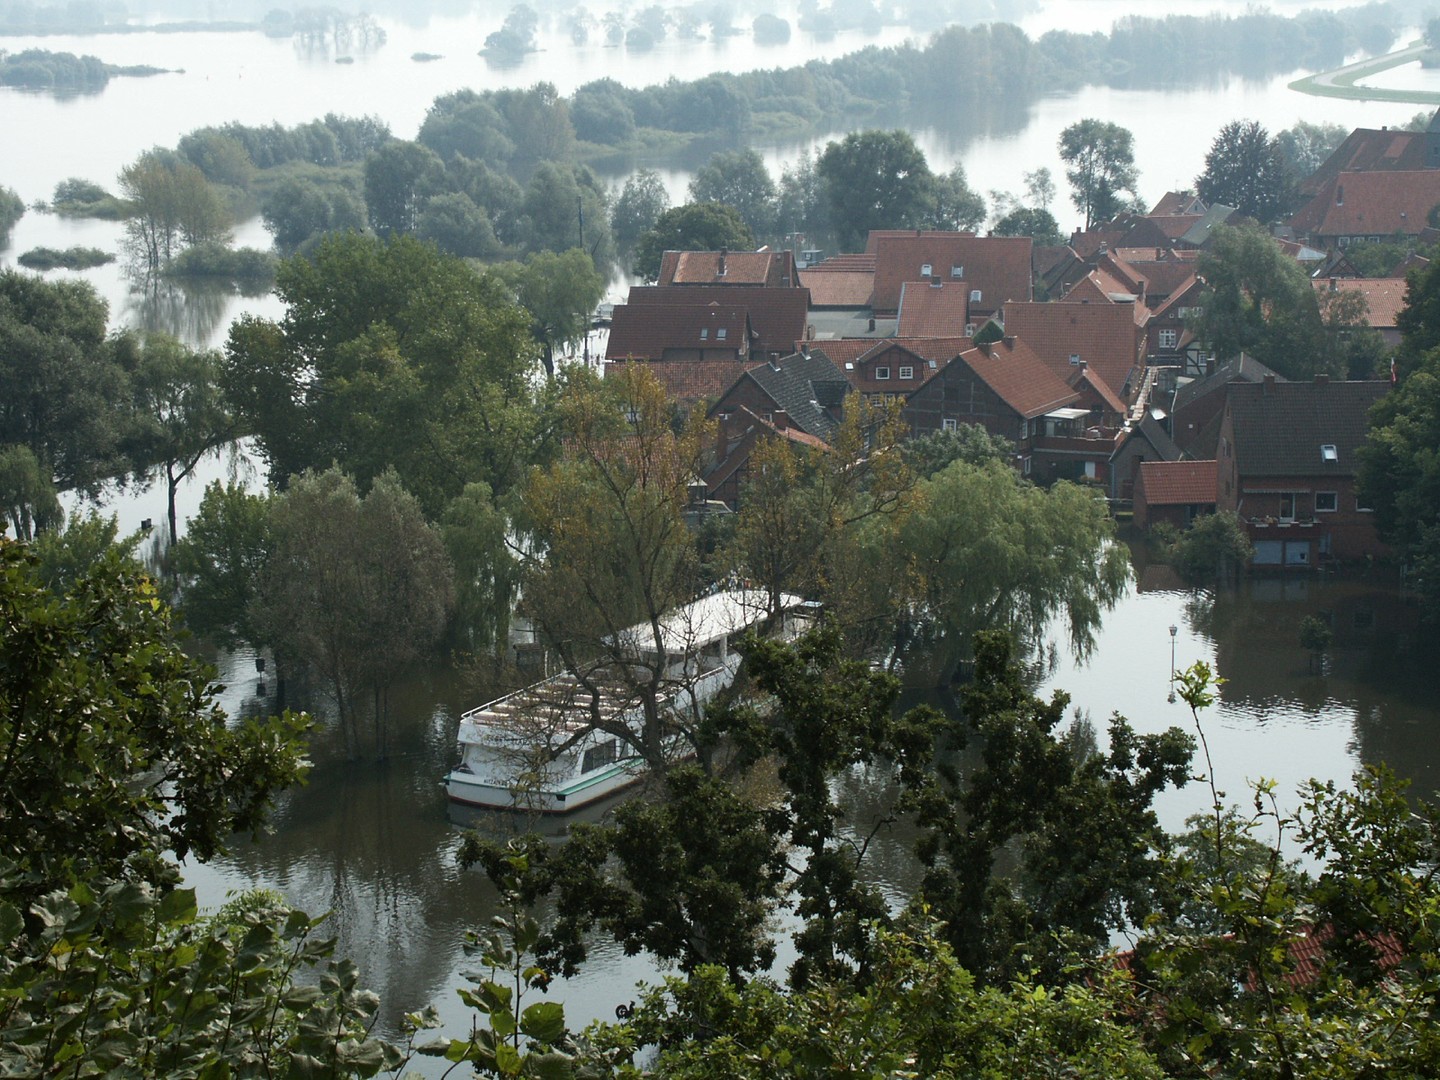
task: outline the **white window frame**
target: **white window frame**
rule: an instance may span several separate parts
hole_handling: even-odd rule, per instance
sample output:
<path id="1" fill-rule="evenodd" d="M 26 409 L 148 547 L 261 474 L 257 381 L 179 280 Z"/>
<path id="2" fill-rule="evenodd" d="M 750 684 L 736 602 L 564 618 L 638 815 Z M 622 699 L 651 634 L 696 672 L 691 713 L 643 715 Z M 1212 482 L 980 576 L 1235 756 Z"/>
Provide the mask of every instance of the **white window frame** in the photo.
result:
<path id="1" fill-rule="evenodd" d="M 890 380 L 890 368 L 887 366 L 877 366 L 874 370 L 874 377 L 875 381 Z"/>
<path id="2" fill-rule="evenodd" d="M 716 330 L 716 340 L 727 340 L 727 328 L 721 327 Z"/>
<path id="3" fill-rule="evenodd" d="M 898 369 L 898 378 L 902 380 L 909 380 L 914 378 L 914 370 L 913 366 L 900 366 Z"/>
<path id="4" fill-rule="evenodd" d="M 709 327 L 701 327 L 699 336 L 701 341 L 707 341 L 709 337 Z"/>
<path id="5" fill-rule="evenodd" d="M 1314 498 L 1314 513 L 1331 513 L 1338 512 L 1338 493 L 1334 491 L 1316 491 Z M 1326 500 L 1330 505 L 1322 505 L 1322 499 Z"/>
<path id="6" fill-rule="evenodd" d="M 942 418 L 942 431 L 955 431 L 958 427 L 958 422 L 956 418 Z"/>
<path id="7" fill-rule="evenodd" d="M 920 272 L 922 278 L 929 278 L 932 274 L 933 268 L 931 263 L 923 263 Z"/>
<path id="8" fill-rule="evenodd" d="M 1158 333 L 1158 347 L 1161 349 L 1172 350 L 1177 347 L 1179 334 L 1178 330 L 1172 329 L 1161 329 Z"/>

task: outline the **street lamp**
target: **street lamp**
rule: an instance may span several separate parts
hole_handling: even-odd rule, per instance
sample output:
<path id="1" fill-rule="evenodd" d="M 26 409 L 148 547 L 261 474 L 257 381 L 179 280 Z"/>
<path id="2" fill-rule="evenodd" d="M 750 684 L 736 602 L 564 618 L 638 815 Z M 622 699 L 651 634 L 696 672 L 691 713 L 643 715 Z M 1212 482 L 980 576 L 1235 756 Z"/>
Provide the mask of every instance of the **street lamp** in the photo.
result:
<path id="1" fill-rule="evenodd" d="M 1175 658 L 1176 638 L 1178 631 L 1177 625 L 1173 624 L 1168 627 L 1171 641 L 1170 674 L 1170 691 L 1167 699 L 1169 703 L 1173 704 L 1176 699 L 1174 688 L 1175 674 Z"/>

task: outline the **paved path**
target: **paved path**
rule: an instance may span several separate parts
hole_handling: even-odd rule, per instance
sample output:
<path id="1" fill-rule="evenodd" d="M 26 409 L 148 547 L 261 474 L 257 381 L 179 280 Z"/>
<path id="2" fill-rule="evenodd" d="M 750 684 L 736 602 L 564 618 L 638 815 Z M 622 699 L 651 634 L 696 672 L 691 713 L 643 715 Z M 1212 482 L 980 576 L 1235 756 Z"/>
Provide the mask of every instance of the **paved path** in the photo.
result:
<path id="1" fill-rule="evenodd" d="M 1419 59 L 1429 48 L 1422 42 L 1416 42 L 1403 49 L 1377 57 L 1371 57 L 1337 69 L 1308 76 L 1289 84 L 1290 89 L 1313 95 L 1357 100 L 1388 101 L 1426 105 L 1440 105 L 1440 91 L 1407 90 L 1373 87 L 1361 87 L 1356 84 L 1359 80 Z"/>

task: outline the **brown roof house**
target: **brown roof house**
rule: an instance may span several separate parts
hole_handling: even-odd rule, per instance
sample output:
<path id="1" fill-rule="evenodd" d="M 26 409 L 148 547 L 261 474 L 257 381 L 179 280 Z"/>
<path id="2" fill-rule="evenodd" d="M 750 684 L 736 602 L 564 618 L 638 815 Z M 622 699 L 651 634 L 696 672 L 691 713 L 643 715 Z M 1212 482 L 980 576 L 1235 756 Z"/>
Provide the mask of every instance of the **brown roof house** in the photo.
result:
<path id="1" fill-rule="evenodd" d="M 1287 381 L 1267 366 L 1243 352 L 1220 365 L 1213 365 L 1205 375 L 1177 383 L 1167 403 L 1169 408 L 1168 429 L 1176 445 L 1188 456 L 1194 458 L 1213 458 L 1217 451 L 1220 423 L 1227 394 L 1226 387 L 1233 382 L 1258 383 L 1270 378 L 1280 382 Z"/>
<path id="2" fill-rule="evenodd" d="M 665 388 L 668 398 L 687 405 L 706 398 L 714 398 L 753 362 L 752 353 L 756 337 L 745 306 L 712 301 L 658 305 L 617 305 L 614 310 L 606 355 L 607 370 L 619 364 L 645 362 Z"/>
<path id="3" fill-rule="evenodd" d="M 1106 465 L 1114 447 L 1114 432 L 1104 434 L 1089 427 L 1090 411 L 1080 406 L 1081 396 L 1034 354 L 1024 342 L 1008 335 L 1004 340 L 974 347 L 956 357 L 910 396 L 902 415 L 915 435 L 956 428 L 960 424 L 977 424 L 1016 443 L 1016 468 L 1041 484 L 1064 478 L 1104 481 Z"/>
<path id="4" fill-rule="evenodd" d="M 1147 461 L 1140 464 L 1134 488 L 1134 526 L 1144 531 L 1159 522 L 1167 522 L 1183 530 L 1198 516 L 1216 511 L 1216 462 L 1212 460 L 1197 461 Z"/>
<path id="5" fill-rule="evenodd" d="M 1419 132 L 1390 129 L 1356 128 L 1312 174 L 1301 182 L 1300 189 L 1303 195 L 1312 195 L 1323 188 L 1342 172 L 1411 171 L 1440 168 L 1440 111 L 1436 112 L 1425 131 Z"/>
<path id="6" fill-rule="evenodd" d="M 965 281 L 948 281 L 934 276 L 929 282 L 908 282 L 903 285 L 898 309 L 896 336 L 910 338 L 966 337 L 967 323 L 970 327 L 970 337 L 975 331 L 969 315 L 969 291 Z"/>
<path id="7" fill-rule="evenodd" d="M 718 421 L 718 437 L 715 458 L 704 474 L 708 498 L 725 502 L 732 510 L 739 510 L 751 453 L 763 438 L 781 438 L 799 447 L 824 448 L 841 422 L 844 399 L 852 388 L 838 368 L 820 352 L 798 352 L 782 359 L 757 365 L 743 373 L 710 408 L 707 416 Z"/>
<path id="8" fill-rule="evenodd" d="M 1117 440 L 1108 466 L 1109 498 L 1123 502 L 1135 498 L 1135 488 L 1141 466 L 1147 462 L 1169 462 L 1179 460 L 1183 455 L 1157 418 L 1147 413 L 1137 422 L 1126 428 Z"/>
<path id="9" fill-rule="evenodd" d="M 1381 240 L 1393 235 L 1417 236 L 1427 228 L 1427 216 L 1440 202 L 1440 168 L 1411 171 L 1340 172 L 1324 184 L 1289 223 L 1295 234 L 1320 247 L 1345 247 L 1352 243 Z"/>
<path id="10" fill-rule="evenodd" d="M 1033 295 L 1031 266 L 1033 241 L 1027 237 L 979 237 L 965 233 L 928 233 L 919 231 L 905 234 L 879 233 L 872 238 L 875 250 L 875 276 L 871 308 L 876 316 L 889 317 L 899 311 L 902 288 L 909 282 L 927 283 L 934 279 L 966 283 L 969 308 L 976 324 L 992 314 L 1007 300 L 1028 301 Z"/>
<path id="11" fill-rule="evenodd" d="M 1369 512 L 1356 491 L 1357 452 L 1369 432 L 1368 410 L 1390 389 L 1384 381 L 1339 382 L 1320 375 L 1312 383 L 1284 382 L 1269 377 L 1258 383 L 1233 383 L 1228 386 L 1217 455 L 1217 507 L 1236 512 L 1246 523 L 1255 551 L 1253 566 L 1304 567 L 1329 559 L 1352 559 L 1385 553 Z"/>
<path id="12" fill-rule="evenodd" d="M 1010 303 L 1004 305 L 1003 321 L 1006 334 L 1019 337 L 1060 379 L 1067 379 L 1082 364 L 1105 382 L 1115 397 L 1129 405 L 1138 387 L 1138 374 L 1142 367 L 1143 335 L 1135 323 L 1130 305 L 1098 303 Z"/>
<path id="13" fill-rule="evenodd" d="M 743 286 L 777 288 L 798 288 L 800 283 L 793 253 L 788 250 L 773 250 L 763 248 L 755 252 L 707 251 L 667 251 L 663 253 L 657 286 Z"/>
<path id="14" fill-rule="evenodd" d="M 1365 299 L 1364 325 L 1377 331 L 1387 348 L 1394 348 L 1400 344 L 1401 335 L 1397 325 L 1398 316 L 1405 306 L 1407 282 L 1404 277 L 1376 278 L 1351 278 L 1332 277 L 1312 281 L 1324 311 L 1325 306 L 1331 299 L 1348 294 L 1357 294 Z"/>
<path id="15" fill-rule="evenodd" d="M 795 342 L 806 337 L 809 295 L 805 288 L 774 288 L 754 286 L 671 285 L 631 287 L 627 304 L 615 306 L 605 359 L 607 365 L 640 361 L 649 364 L 673 400 L 689 404 L 705 398 L 713 400 L 750 365 L 789 354 Z"/>

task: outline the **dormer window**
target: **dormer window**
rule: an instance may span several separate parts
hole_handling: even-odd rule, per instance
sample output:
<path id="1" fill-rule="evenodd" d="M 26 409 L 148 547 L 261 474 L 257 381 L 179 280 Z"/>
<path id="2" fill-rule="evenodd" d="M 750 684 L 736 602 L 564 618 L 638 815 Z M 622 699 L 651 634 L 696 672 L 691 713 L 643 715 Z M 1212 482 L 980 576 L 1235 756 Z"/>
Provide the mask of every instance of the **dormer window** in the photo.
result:
<path id="1" fill-rule="evenodd" d="M 1337 446 L 1333 444 L 1325 444 L 1321 446 L 1321 453 L 1322 461 L 1326 463 L 1334 463 L 1338 462 L 1338 453 Z"/>
<path id="2" fill-rule="evenodd" d="M 921 267 L 920 273 L 923 278 L 927 278 L 931 276 L 932 272 L 932 263 L 924 263 Z"/>
<path id="3" fill-rule="evenodd" d="M 727 328 L 721 327 L 716 329 L 716 340 L 726 340 L 727 336 Z"/>
<path id="4" fill-rule="evenodd" d="M 976 289 L 971 291 L 970 296 L 970 303 L 978 303 L 982 302 L 982 290 Z"/>
<path id="5" fill-rule="evenodd" d="M 963 279 L 964 275 L 964 265 L 952 265 L 951 272 L 952 279 Z"/>
<path id="6" fill-rule="evenodd" d="M 874 377 L 877 381 L 890 379 L 890 368 L 887 366 L 877 366 L 874 370 L 875 372 Z"/>

